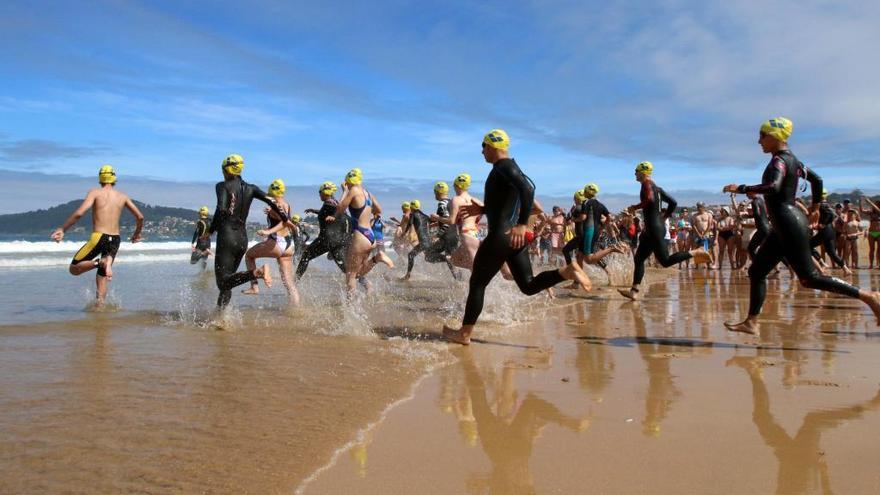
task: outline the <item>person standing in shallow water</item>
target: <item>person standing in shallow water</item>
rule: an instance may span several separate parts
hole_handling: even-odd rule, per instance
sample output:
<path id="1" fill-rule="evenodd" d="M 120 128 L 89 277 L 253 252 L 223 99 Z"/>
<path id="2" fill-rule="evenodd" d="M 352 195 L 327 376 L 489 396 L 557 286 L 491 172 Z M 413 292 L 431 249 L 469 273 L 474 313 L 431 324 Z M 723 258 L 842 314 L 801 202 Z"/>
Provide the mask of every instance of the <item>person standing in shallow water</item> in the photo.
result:
<path id="1" fill-rule="evenodd" d="M 71 227 L 91 208 L 93 228 L 89 240 L 74 256 L 69 268 L 70 273 L 77 276 L 96 268 L 96 300 L 99 307 L 103 305 L 106 297 L 108 285 L 113 275 L 112 268 L 120 243 L 120 232 L 119 221 L 123 208 L 128 209 L 136 218 L 136 227 L 131 239 L 132 243 L 140 242 L 144 217 L 130 198 L 125 194 L 115 189 L 116 174 L 112 166 L 106 164 L 100 168 L 98 176 L 100 188 L 90 190 L 83 202 L 65 222 L 50 235 L 55 242 L 61 242 L 66 231 Z"/>
<path id="2" fill-rule="evenodd" d="M 653 253 L 659 264 L 665 268 L 693 258 L 696 263 L 711 263 L 711 257 L 707 251 L 700 248 L 685 252 L 678 252 L 669 256 L 667 242 L 665 238 L 665 219 L 670 218 L 675 210 L 678 203 L 652 180 L 653 166 L 650 162 L 645 161 L 638 164 L 635 169 L 636 180 L 642 184 L 640 196 L 641 202 L 628 208 L 629 213 L 634 215 L 635 210 L 642 209 L 645 221 L 644 229 L 640 235 L 637 249 L 634 255 L 634 271 L 632 287 L 628 290 L 620 289 L 619 293 L 629 299 L 634 300 L 638 299 L 639 287 L 645 273 L 645 263 L 648 257 Z M 662 202 L 669 204 L 666 210 L 662 210 Z"/>
<path id="3" fill-rule="evenodd" d="M 244 181 L 241 176 L 244 166 L 244 159 L 239 155 L 228 155 L 221 164 L 224 181 L 216 184 L 217 207 L 209 229 L 209 234 L 217 232 L 217 247 L 215 255 L 215 279 L 220 292 L 217 303 L 221 309 L 227 306 L 230 301 L 233 288 L 257 279 L 263 279 L 267 286 L 271 287 L 271 279 L 266 266 L 241 272 L 236 272 L 247 249 L 248 239 L 246 229 L 246 222 L 253 199 L 257 199 L 266 203 L 279 219 L 289 227 L 294 228 L 287 215 L 261 189 Z"/>
<path id="4" fill-rule="evenodd" d="M 471 216 L 486 215 L 488 230 L 486 237 L 477 250 L 474 260 L 465 310 L 461 328 L 457 330 L 444 325 L 443 334 L 447 340 L 465 345 L 470 344 L 470 336 L 483 307 L 485 289 L 506 261 L 519 290 L 528 295 L 534 295 L 565 280 L 575 280 L 586 290 L 591 290 L 591 282 L 577 263 L 571 263 L 560 269 L 546 271 L 534 276 L 526 247 L 529 241 L 527 224 L 534 202 L 534 185 L 528 177 L 523 174 L 518 165 L 509 155 L 510 140 L 506 132 L 500 129 L 494 129 L 485 135 L 482 144 L 482 153 L 486 162 L 492 164 L 492 169 L 486 181 L 483 207 L 473 204 L 462 208 L 463 214 Z"/>
<path id="5" fill-rule="evenodd" d="M 196 224 L 191 245 L 192 251 L 190 263 L 195 264 L 202 261 L 202 269 L 206 268 L 208 257 L 214 255 L 211 251 L 211 241 L 208 232 L 208 225 L 209 209 L 206 205 L 199 209 L 199 219 Z"/>
<path id="6" fill-rule="evenodd" d="M 803 178 L 811 184 L 814 211 L 818 209 L 823 189 L 822 179 L 795 157 L 788 147 L 787 141 L 793 131 L 793 124 L 789 119 L 778 117 L 764 122 L 760 129 L 758 142 L 764 153 L 771 153 L 772 157 L 765 170 L 760 184 L 750 186 L 730 184 L 724 187 L 723 192 L 756 193 L 764 195 L 771 227 L 771 231 L 758 250 L 754 260 L 748 271 L 750 279 L 750 302 L 748 316 L 740 323 L 724 322 L 728 330 L 753 334 L 757 332 L 757 317 L 760 313 L 766 294 L 766 276 L 782 260 L 787 261 L 804 287 L 827 291 L 862 300 L 870 307 L 880 326 L 880 293 L 862 290 L 837 278 L 821 275 L 814 264 L 811 255 L 810 241 L 811 233 L 807 216 L 796 206 L 795 201 L 799 179 Z"/>

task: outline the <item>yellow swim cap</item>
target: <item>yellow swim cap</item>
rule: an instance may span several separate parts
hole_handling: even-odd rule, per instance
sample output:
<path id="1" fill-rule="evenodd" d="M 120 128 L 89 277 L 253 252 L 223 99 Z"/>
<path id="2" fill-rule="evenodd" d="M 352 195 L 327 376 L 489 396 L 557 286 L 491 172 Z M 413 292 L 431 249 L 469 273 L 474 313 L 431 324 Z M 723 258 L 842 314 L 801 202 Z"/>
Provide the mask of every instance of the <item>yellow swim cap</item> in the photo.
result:
<path id="1" fill-rule="evenodd" d="M 653 164 L 648 161 L 643 161 L 636 166 L 635 171 L 642 173 L 646 175 L 652 175 L 653 169 Z"/>
<path id="2" fill-rule="evenodd" d="M 574 194 L 574 196 L 575 200 L 579 202 L 583 202 L 586 198 L 584 194 L 583 190 L 577 190 Z"/>
<path id="3" fill-rule="evenodd" d="M 98 175 L 100 185 L 101 184 L 116 184 L 116 174 L 112 166 L 108 165 L 103 165 L 100 169 Z"/>
<path id="4" fill-rule="evenodd" d="M 595 196 L 599 193 L 599 186 L 595 183 L 590 183 L 585 186 L 583 190 L 585 194 L 585 195 L 589 193 L 590 197 Z"/>
<path id="5" fill-rule="evenodd" d="M 410 210 L 411 208 L 410 202 L 403 202 L 401 205 L 401 207 L 403 211 Z"/>
<path id="6" fill-rule="evenodd" d="M 290 220 L 294 223 L 299 223 L 301 220 L 301 216 L 298 214 L 293 214 L 290 218 Z"/>
<path id="7" fill-rule="evenodd" d="M 454 180 L 454 184 L 458 187 L 463 190 L 467 190 L 471 185 L 472 179 L 470 174 L 464 173 L 460 173 Z"/>
<path id="8" fill-rule="evenodd" d="M 823 188 L 822 193 L 822 199 L 827 199 L 827 198 L 829 195 L 829 193 L 827 189 Z"/>
<path id="9" fill-rule="evenodd" d="M 286 191 L 286 187 L 282 179 L 275 179 L 269 186 L 268 191 L 268 195 L 274 197 L 283 197 Z"/>
<path id="10" fill-rule="evenodd" d="M 762 133 L 772 136 L 782 142 L 786 142 L 791 135 L 793 130 L 793 123 L 788 119 L 784 117 L 777 117 L 764 122 L 761 126 L 760 131 Z"/>
<path id="11" fill-rule="evenodd" d="M 222 162 L 221 167 L 228 173 L 232 175 L 241 175 L 244 167 L 244 161 L 242 156 L 235 154 L 233 154 L 226 157 Z"/>
<path id="12" fill-rule="evenodd" d="M 363 179 L 363 172 L 358 168 L 353 168 L 347 173 L 345 178 L 345 182 L 351 185 L 358 185 L 362 183 Z"/>
<path id="13" fill-rule="evenodd" d="M 435 193 L 444 194 L 448 193 L 449 189 L 449 188 L 448 184 L 442 181 L 440 181 L 434 184 L 434 191 Z"/>
<path id="14" fill-rule="evenodd" d="M 207 217 L 209 214 L 209 210 L 208 206 L 202 206 L 199 210 L 199 215 L 205 217 Z"/>
<path id="15" fill-rule="evenodd" d="M 322 183 L 318 190 L 319 194 L 332 195 L 337 191 L 337 187 L 335 183 L 331 181 L 327 181 Z"/>
<path id="16" fill-rule="evenodd" d="M 509 149 L 510 141 L 509 137 L 505 131 L 501 129 L 492 129 L 484 136 L 483 143 L 484 143 L 497 149 L 505 150 Z"/>
<path id="17" fill-rule="evenodd" d="M 411 209 L 415 210 L 419 210 L 421 205 L 419 200 L 412 200 L 410 203 Z"/>

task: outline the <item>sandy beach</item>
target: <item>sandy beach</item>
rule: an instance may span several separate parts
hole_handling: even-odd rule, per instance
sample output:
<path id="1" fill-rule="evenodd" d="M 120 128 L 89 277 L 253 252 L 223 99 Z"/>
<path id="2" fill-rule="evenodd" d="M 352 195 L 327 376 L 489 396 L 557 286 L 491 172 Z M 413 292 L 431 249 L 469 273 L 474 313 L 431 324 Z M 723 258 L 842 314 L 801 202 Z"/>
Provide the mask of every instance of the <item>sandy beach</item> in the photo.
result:
<path id="1" fill-rule="evenodd" d="M 210 313 L 215 294 L 209 272 L 138 263 L 120 265 L 109 311 L 88 311 L 87 279 L 75 279 L 55 268 L 6 271 L 13 284 L 2 290 L 9 322 L 0 329 L 0 456 L 1 493 L 520 493 L 701 493 L 711 488 L 712 493 L 876 493 L 880 477 L 867 467 L 878 452 L 880 331 L 866 309 L 856 302 L 792 286 L 787 274 L 772 282 L 758 338 L 726 333 L 721 322 L 745 314 L 749 282 L 743 273 L 650 269 L 643 302 L 625 302 L 601 275 L 593 294 L 557 289 L 557 298 L 521 296 L 510 282 L 493 281 L 475 343 L 467 349 L 439 341 L 438 329 L 460 317 L 467 284 L 452 281 L 442 265 L 421 266 L 410 283 L 377 277 L 377 295 L 343 305 L 341 281 L 329 263 L 319 263 L 303 282 L 304 308 L 279 311 L 282 289 L 275 287 L 256 299 L 236 295 L 233 316 L 218 322 Z M 71 291 L 70 299 L 52 299 L 33 309 L 26 298 L 46 283 Z M 880 286 L 880 271 L 860 270 L 853 280 L 864 286 Z M 628 279 L 625 258 L 610 260 L 616 284 Z"/>
<path id="2" fill-rule="evenodd" d="M 392 410 L 381 424 L 361 434 L 360 441 L 301 489 L 299 493 L 481 493 L 504 494 L 557 493 L 878 493 L 880 476 L 867 466 L 878 453 L 877 432 L 880 427 L 880 382 L 876 375 L 880 332 L 866 309 L 854 303 L 782 284 L 769 300 L 760 339 L 725 333 L 721 321 L 744 310 L 748 289 L 746 277 L 674 276 L 670 280 L 651 284 L 644 302 L 625 303 L 605 290 L 586 303 L 569 305 L 541 322 L 518 326 L 497 342 L 494 335 L 473 346 L 452 351 L 458 362 L 438 371 L 418 386 L 412 399 Z M 877 286 L 880 275 L 873 274 L 870 281 Z"/>

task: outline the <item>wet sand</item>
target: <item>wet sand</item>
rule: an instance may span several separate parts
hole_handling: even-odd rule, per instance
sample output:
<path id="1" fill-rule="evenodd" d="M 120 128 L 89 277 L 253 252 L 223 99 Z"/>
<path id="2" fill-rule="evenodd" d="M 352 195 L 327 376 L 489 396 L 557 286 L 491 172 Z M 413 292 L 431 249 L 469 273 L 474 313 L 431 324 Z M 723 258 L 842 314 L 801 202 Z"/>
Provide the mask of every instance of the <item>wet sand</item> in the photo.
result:
<path id="1" fill-rule="evenodd" d="M 860 303 L 791 286 L 787 274 L 771 284 L 760 338 L 728 334 L 721 323 L 745 314 L 749 282 L 743 274 L 650 269 L 644 302 L 628 303 L 607 286 L 589 294 L 558 290 L 558 298 L 520 296 L 511 283 L 492 283 L 475 345 L 467 349 L 437 341 L 440 325 L 459 319 L 467 285 L 450 281 L 444 266 L 420 267 L 411 283 L 377 279 L 377 296 L 343 305 L 337 273 L 319 271 L 302 282 L 306 308 L 279 312 L 279 288 L 251 300 L 235 295 L 237 309 L 220 330 L 207 311 L 213 299 L 209 277 L 167 272 L 141 290 L 133 310 L 85 314 L 60 300 L 55 315 L 77 315 L 67 321 L 0 326 L 0 493 L 586 493 L 697 493 L 708 487 L 720 493 L 812 493 L 830 487 L 839 493 L 877 493 L 880 478 L 870 467 L 878 452 L 880 331 Z M 139 273 L 125 266 L 121 304 L 130 308 Z M 855 279 L 864 286 L 880 286 L 880 271 L 860 271 Z"/>
<path id="2" fill-rule="evenodd" d="M 484 342 L 451 351 L 457 360 L 419 384 L 413 398 L 392 410 L 381 424 L 362 433 L 358 443 L 338 456 L 337 461 L 299 489 L 305 494 L 370 493 L 481 493 L 504 494 L 555 493 L 879 493 L 880 475 L 873 467 L 880 450 L 877 433 L 880 429 L 880 330 L 861 303 L 790 286 L 787 275 L 771 285 L 759 338 L 727 333 L 721 323 L 742 314 L 747 307 L 748 279 L 738 273 L 655 271 L 643 302 L 629 303 L 605 289 L 588 302 L 570 305 L 537 322 L 505 329 L 479 329 Z M 863 285 L 880 286 L 880 272 L 859 273 Z"/>

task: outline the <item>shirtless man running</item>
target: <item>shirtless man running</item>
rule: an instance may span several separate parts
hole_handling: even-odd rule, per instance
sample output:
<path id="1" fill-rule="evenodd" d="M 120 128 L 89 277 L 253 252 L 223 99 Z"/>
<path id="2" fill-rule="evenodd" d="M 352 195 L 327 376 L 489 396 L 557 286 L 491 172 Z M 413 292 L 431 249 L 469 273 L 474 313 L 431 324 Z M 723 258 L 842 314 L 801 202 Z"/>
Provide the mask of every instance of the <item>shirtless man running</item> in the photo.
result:
<path id="1" fill-rule="evenodd" d="M 98 307 L 102 306 L 106 297 L 108 284 L 112 277 L 112 266 L 120 244 L 120 234 L 119 221 L 123 208 L 128 209 L 136 218 L 136 227 L 131 239 L 132 244 L 140 241 L 144 217 L 129 197 L 120 191 L 114 189 L 116 175 L 112 166 L 106 164 L 100 168 L 98 176 L 100 188 L 90 190 L 83 202 L 65 222 L 50 235 L 53 240 L 61 243 L 65 233 L 91 208 L 93 228 L 89 240 L 75 255 L 69 268 L 70 274 L 79 275 L 96 268 L 96 298 Z"/>

